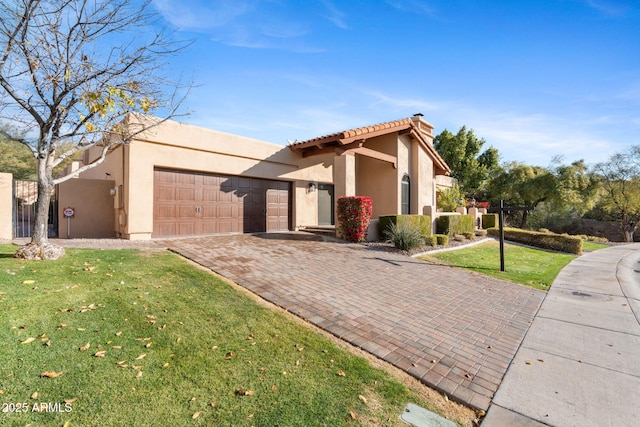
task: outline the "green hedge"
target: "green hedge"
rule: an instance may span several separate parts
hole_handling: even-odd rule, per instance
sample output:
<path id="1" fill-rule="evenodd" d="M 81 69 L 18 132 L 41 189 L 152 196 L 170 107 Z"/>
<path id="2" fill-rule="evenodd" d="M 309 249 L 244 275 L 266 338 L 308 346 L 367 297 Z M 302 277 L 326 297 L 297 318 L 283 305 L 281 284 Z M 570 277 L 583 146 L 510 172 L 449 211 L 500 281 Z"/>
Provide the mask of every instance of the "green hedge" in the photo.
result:
<path id="1" fill-rule="evenodd" d="M 483 229 L 487 229 L 495 227 L 499 227 L 499 221 L 498 214 L 483 214 L 481 223 Z"/>
<path id="2" fill-rule="evenodd" d="M 432 221 L 430 216 L 422 215 L 387 215 L 379 217 L 379 236 L 385 236 L 385 231 L 389 230 L 391 224 L 401 225 L 404 223 L 410 223 L 420 228 L 422 237 L 426 237 L 432 235 Z"/>
<path id="3" fill-rule="evenodd" d="M 472 233 L 474 232 L 474 218 L 468 215 L 447 215 L 438 217 L 437 222 L 437 233 L 447 235 L 451 237 L 457 234 Z"/>
<path id="4" fill-rule="evenodd" d="M 445 246 L 448 245 L 449 241 L 449 236 L 447 235 L 439 234 L 435 234 L 437 245 Z"/>
<path id="5" fill-rule="evenodd" d="M 504 230 L 504 239 L 529 245 L 535 247 L 580 255 L 582 252 L 582 241 L 579 237 L 522 230 L 515 228 L 510 228 L 506 227 Z M 488 233 L 493 236 L 499 237 L 499 228 L 489 228 Z"/>

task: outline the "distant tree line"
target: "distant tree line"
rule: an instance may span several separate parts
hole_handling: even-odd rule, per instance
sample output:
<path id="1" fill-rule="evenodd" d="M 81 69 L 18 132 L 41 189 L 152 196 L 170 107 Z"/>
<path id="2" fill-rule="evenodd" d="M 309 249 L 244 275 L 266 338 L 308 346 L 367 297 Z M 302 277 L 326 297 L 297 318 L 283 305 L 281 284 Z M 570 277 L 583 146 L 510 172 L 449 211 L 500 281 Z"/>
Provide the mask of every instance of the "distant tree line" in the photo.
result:
<path id="1" fill-rule="evenodd" d="M 466 200 L 488 201 L 495 207 L 502 198 L 507 205 L 535 207 L 532 212 L 520 211 L 509 215 L 508 219 L 511 225 L 531 229 L 545 228 L 554 231 L 565 231 L 574 220 L 581 218 L 618 222 L 627 242 L 632 241 L 634 232 L 640 227 L 640 145 L 634 145 L 625 151 L 611 156 L 607 161 L 589 166 L 582 159 L 565 165 L 562 158 L 554 158 L 551 165 L 545 167 L 531 165 L 521 162 L 501 162 L 498 150 L 493 147 L 481 151 L 487 141 L 476 136 L 472 130 L 463 126 L 455 135 L 446 129 L 434 138 L 434 147 L 452 169 L 451 176 L 458 180 L 458 187 L 451 190 L 451 194 L 459 194 Z M 451 197 L 444 197 L 450 202 Z"/>

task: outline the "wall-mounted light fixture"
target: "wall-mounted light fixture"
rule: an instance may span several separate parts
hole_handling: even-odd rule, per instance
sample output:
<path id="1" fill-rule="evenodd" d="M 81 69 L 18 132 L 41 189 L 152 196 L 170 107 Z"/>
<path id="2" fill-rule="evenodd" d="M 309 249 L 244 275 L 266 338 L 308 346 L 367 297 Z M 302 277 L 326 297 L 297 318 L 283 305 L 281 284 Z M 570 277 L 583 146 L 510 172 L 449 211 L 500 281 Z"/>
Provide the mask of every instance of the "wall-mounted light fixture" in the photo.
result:
<path id="1" fill-rule="evenodd" d="M 308 185 L 308 192 L 311 193 L 316 191 L 316 184 L 313 182 L 309 182 Z"/>
<path id="2" fill-rule="evenodd" d="M 112 197 L 116 196 L 117 192 L 116 188 L 111 188 L 110 190 L 110 194 Z"/>

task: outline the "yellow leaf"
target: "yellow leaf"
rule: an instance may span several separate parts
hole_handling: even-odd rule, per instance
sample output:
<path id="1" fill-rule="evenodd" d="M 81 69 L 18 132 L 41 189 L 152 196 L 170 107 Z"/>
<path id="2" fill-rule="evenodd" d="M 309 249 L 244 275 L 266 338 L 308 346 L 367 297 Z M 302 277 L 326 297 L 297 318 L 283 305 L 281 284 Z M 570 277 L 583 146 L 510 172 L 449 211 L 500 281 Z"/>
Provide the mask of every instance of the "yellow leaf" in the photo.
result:
<path id="1" fill-rule="evenodd" d="M 64 402 L 67 403 L 74 403 L 77 399 L 77 397 L 76 397 L 69 399 L 65 399 Z"/>
<path id="2" fill-rule="evenodd" d="M 137 375 L 136 373 L 136 378 L 141 378 L 143 374 L 142 371 L 138 371 Z"/>
<path id="3" fill-rule="evenodd" d="M 352 419 L 355 420 L 357 419 L 357 415 L 352 411 L 349 412 L 351 413 L 349 413 Z"/>
<path id="4" fill-rule="evenodd" d="M 122 334 L 122 331 L 117 331 L 119 332 L 115 332 L 117 333 L 114 335 L 119 336 Z"/>
<path id="5" fill-rule="evenodd" d="M 192 419 L 194 419 L 198 418 L 201 414 L 201 412 L 196 412 L 192 415 Z"/>
<path id="6" fill-rule="evenodd" d="M 347 376 L 346 375 L 346 373 L 341 370 L 337 372 L 337 375 L 343 377 Z"/>
<path id="7" fill-rule="evenodd" d="M 62 372 L 61 372 L 48 371 L 41 374 L 40 377 L 45 378 L 56 378 L 62 375 Z"/>
<path id="8" fill-rule="evenodd" d="M 37 399 L 38 395 L 38 392 L 37 391 L 35 392 L 31 395 L 31 399 Z"/>
<path id="9" fill-rule="evenodd" d="M 21 340 L 21 344 L 28 344 L 36 340 L 36 338 L 30 337 L 26 339 L 22 341 Z"/>
<path id="10" fill-rule="evenodd" d="M 137 356 L 135 360 L 140 360 L 144 358 L 145 356 L 146 358 L 146 354 L 144 353 L 140 354 L 139 356 Z"/>
<path id="11" fill-rule="evenodd" d="M 71 426 L 71 422 L 72 421 L 68 420 L 64 423 L 63 427 L 69 427 Z"/>
<path id="12" fill-rule="evenodd" d="M 35 282 L 35 280 L 26 280 L 22 282 L 23 284 L 27 285 L 34 284 Z"/>
<path id="13" fill-rule="evenodd" d="M 169 367 L 169 363 L 164 363 L 162 367 L 165 368 Z"/>
<path id="14" fill-rule="evenodd" d="M 366 397 L 362 396 L 363 395 L 359 395 L 359 399 L 362 403 L 366 404 L 367 402 L 367 401 Z"/>
<path id="15" fill-rule="evenodd" d="M 97 352 L 94 354 L 94 357 L 96 357 L 100 358 L 105 357 L 106 353 L 106 350 L 102 350 Z"/>
<path id="16" fill-rule="evenodd" d="M 85 351 L 89 349 L 90 347 L 90 343 L 87 343 L 87 344 L 79 348 L 80 351 Z"/>

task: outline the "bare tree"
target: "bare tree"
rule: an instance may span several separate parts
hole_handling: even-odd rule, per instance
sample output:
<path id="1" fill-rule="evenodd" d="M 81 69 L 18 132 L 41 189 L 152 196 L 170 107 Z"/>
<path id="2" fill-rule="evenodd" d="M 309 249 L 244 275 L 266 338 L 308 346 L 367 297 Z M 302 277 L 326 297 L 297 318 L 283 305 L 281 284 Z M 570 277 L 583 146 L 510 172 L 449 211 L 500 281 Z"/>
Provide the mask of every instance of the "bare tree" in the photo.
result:
<path id="1" fill-rule="evenodd" d="M 604 193 L 602 203 L 604 208 L 620 220 L 621 229 L 627 242 L 632 242 L 635 231 L 640 227 L 640 144 L 629 148 L 626 152 L 615 154 L 606 162 L 595 165 L 594 170 L 600 177 Z"/>
<path id="2" fill-rule="evenodd" d="M 83 167 L 75 173 L 97 166 L 115 146 L 128 143 L 135 135 L 175 115 L 184 97 L 178 94 L 189 86 L 171 82 L 163 73 L 169 57 L 183 49 L 187 43 L 173 41 L 160 25 L 149 0 L 0 0 L 0 120 L 9 121 L 16 134 L 3 131 L 3 136 L 28 146 L 37 162 L 38 198 L 33 236 L 30 244 L 18 251 L 17 256 L 55 259 L 65 252 L 47 242 L 48 207 L 54 186 L 71 176 L 53 177 L 53 168 L 75 153 L 97 146 L 101 148 L 101 155 L 97 161 Z M 151 119 L 151 114 L 165 119 Z"/>

